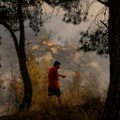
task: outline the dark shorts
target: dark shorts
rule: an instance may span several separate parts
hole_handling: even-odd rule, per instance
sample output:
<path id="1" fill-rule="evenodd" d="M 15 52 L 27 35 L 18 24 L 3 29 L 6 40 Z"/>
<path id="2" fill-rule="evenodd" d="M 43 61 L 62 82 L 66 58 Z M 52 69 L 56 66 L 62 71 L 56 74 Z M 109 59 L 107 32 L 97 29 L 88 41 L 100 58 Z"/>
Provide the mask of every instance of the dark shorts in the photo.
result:
<path id="1" fill-rule="evenodd" d="M 56 88 L 58 89 L 48 87 L 48 96 L 53 96 L 54 95 L 59 97 L 61 94 L 61 92 L 59 88 Z"/>

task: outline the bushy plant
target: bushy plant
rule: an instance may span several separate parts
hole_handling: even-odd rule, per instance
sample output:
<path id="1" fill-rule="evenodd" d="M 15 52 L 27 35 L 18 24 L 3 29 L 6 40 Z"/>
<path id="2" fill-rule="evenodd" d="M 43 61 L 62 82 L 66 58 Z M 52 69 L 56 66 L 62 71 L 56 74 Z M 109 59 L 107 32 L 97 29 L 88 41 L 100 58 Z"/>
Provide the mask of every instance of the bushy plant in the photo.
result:
<path id="1" fill-rule="evenodd" d="M 80 102 L 81 97 L 80 99 L 81 95 L 81 89 L 80 91 L 81 87 L 81 76 L 79 71 L 75 71 L 73 75 L 72 76 L 72 82 L 70 86 L 69 87 L 70 96 L 72 97 L 72 103 L 75 104 L 79 104 Z"/>
<path id="2" fill-rule="evenodd" d="M 39 66 L 36 60 L 36 59 L 35 55 L 34 55 L 32 50 L 28 50 L 27 55 L 27 66 L 30 77 L 32 81 L 33 94 L 32 101 L 32 105 L 31 110 L 38 110 L 40 109 L 40 105 L 41 103 L 39 102 L 45 99 L 48 99 L 46 98 L 47 96 L 47 72 L 50 66 L 50 60 L 48 59 L 44 59 L 41 61 L 41 65 Z M 11 85 L 12 90 L 13 92 L 15 97 L 15 101 L 17 102 L 15 106 L 16 106 L 17 109 L 19 102 L 20 100 L 21 102 L 23 95 L 23 90 L 22 92 L 23 85 L 22 81 L 18 81 L 14 80 Z"/>

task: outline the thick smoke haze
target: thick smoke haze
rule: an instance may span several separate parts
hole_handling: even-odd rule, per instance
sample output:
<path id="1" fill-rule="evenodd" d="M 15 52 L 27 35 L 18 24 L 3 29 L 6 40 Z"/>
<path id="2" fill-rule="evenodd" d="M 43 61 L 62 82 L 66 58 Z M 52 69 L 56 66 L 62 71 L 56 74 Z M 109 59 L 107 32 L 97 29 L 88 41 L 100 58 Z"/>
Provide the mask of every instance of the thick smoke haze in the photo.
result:
<path id="1" fill-rule="evenodd" d="M 101 87 L 106 87 L 106 81 L 108 84 L 109 74 L 109 62 L 108 58 L 101 57 L 97 55 L 93 52 L 86 53 L 82 52 L 77 52 L 77 50 L 80 44 L 79 42 L 80 38 L 80 32 L 85 31 L 86 31 L 89 26 L 89 22 L 82 23 L 79 25 L 78 26 L 70 24 L 67 24 L 62 21 L 62 16 L 54 16 L 54 14 L 50 21 L 49 21 L 46 23 L 45 23 L 44 27 L 41 28 L 41 31 L 36 37 L 33 31 L 30 28 L 26 27 L 25 29 L 26 33 L 26 45 L 29 41 L 31 44 L 25 47 L 28 48 L 32 46 L 41 44 L 41 40 L 45 40 L 46 39 L 41 37 L 43 33 L 45 37 L 46 36 L 49 36 L 51 41 L 55 44 L 58 45 L 64 46 L 69 44 L 71 46 L 74 48 L 73 51 L 76 51 L 76 53 L 73 57 L 73 61 L 75 61 L 77 65 L 76 68 L 76 69 L 81 70 L 82 73 L 87 74 L 87 73 L 97 71 L 100 81 L 99 80 Z M 18 64 L 16 53 L 14 46 L 14 44 L 10 35 L 6 29 L 2 27 L 1 26 L 0 32 L 0 36 L 2 36 L 2 44 L 0 47 L 0 53 L 2 60 L 1 59 L 2 66 L 2 70 L 3 74 L 8 74 L 11 69 L 11 68 L 18 69 Z M 18 33 L 16 32 L 17 37 L 19 37 Z M 93 69 L 94 67 L 94 71 Z M 27 22 L 26 23 L 27 25 Z"/>
<path id="2" fill-rule="evenodd" d="M 96 53 L 94 52 L 90 52 L 86 53 L 82 52 L 76 52 L 75 57 L 74 55 L 73 60 L 79 65 L 75 68 L 78 69 L 83 73 L 81 74 L 88 75 L 92 73 L 96 75 L 96 81 L 95 81 L 98 87 L 99 88 L 103 90 L 107 89 L 109 81 L 109 60 L 108 56 L 107 58 L 96 55 Z M 51 38 L 54 43 L 60 45 L 65 46 L 65 44 L 73 45 L 75 49 L 73 50 L 76 50 L 80 45 L 79 41 L 80 39 L 80 34 L 82 31 L 86 31 L 89 26 L 89 25 L 91 21 L 86 22 L 82 23 L 81 24 L 77 26 L 72 24 L 67 24 L 62 21 L 62 17 L 58 17 L 54 16 L 51 20 L 51 22 L 45 24 L 45 29 L 47 33 L 51 33 Z M 92 81 L 87 81 L 84 77 L 84 81 L 83 84 L 85 84 L 86 82 L 90 82 Z"/>
<path id="3" fill-rule="evenodd" d="M 61 15 L 62 16 L 58 15 L 60 16 L 53 16 L 50 22 L 46 23 L 45 25 L 45 29 L 47 33 L 51 33 L 51 39 L 58 44 L 61 43 L 61 44 L 65 42 L 78 43 L 80 39 L 80 34 L 82 31 L 86 31 L 90 23 L 91 22 L 85 22 L 78 25 L 69 24 L 62 21 L 63 16 Z"/>

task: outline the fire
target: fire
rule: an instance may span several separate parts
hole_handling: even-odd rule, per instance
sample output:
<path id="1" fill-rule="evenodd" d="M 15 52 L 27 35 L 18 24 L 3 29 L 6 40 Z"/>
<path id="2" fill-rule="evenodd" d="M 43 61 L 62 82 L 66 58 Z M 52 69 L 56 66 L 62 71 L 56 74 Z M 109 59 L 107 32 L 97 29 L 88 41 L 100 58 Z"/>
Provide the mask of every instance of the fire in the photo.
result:
<path id="1" fill-rule="evenodd" d="M 43 41 L 43 45 L 47 45 L 47 42 L 45 41 Z"/>
<path id="2" fill-rule="evenodd" d="M 48 46 L 52 46 L 54 44 L 52 42 L 48 42 L 47 44 Z"/>
<path id="3" fill-rule="evenodd" d="M 43 41 L 43 45 L 48 46 L 52 46 L 53 44 L 53 42 L 49 41 Z"/>

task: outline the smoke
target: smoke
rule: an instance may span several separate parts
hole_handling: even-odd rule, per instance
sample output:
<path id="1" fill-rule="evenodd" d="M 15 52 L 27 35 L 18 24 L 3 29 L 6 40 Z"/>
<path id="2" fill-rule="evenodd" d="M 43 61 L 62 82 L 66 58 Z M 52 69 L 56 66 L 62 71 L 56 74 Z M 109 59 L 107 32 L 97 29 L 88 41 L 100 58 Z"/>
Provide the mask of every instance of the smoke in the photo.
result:
<path id="1" fill-rule="evenodd" d="M 44 27 L 45 27 L 46 32 L 51 34 L 51 38 L 54 43 L 54 44 L 65 45 L 65 43 L 70 43 L 78 45 L 75 43 L 78 43 L 80 39 L 80 34 L 82 31 L 86 31 L 90 23 L 91 22 L 85 22 L 78 25 L 69 24 L 62 21 L 63 16 L 61 15 L 62 16 L 58 15 L 60 16 L 54 16 L 52 17 L 50 22 L 46 23 Z"/>
<path id="2" fill-rule="evenodd" d="M 90 52 L 86 53 L 82 52 L 78 52 L 76 50 L 80 44 L 79 42 L 80 38 L 80 34 L 82 31 L 86 31 L 89 26 L 89 25 L 91 21 L 85 22 L 78 25 L 77 26 L 72 24 L 67 24 L 62 21 L 62 15 L 60 16 L 53 16 L 53 19 L 52 17 L 51 22 L 45 24 L 45 28 L 46 32 L 51 34 L 51 40 L 55 43 L 53 44 L 64 46 L 67 44 L 74 46 L 73 52 L 74 51 L 76 51 L 76 52 L 71 60 L 72 61 L 74 61 L 74 64 L 72 65 L 73 69 L 75 66 L 78 71 L 79 69 L 83 76 L 83 82 L 82 84 L 90 83 L 91 82 L 95 82 L 97 86 L 100 91 L 102 93 L 105 91 L 103 90 L 107 90 L 109 82 L 109 58 L 105 58 L 97 55 L 96 54 L 95 52 Z M 92 72 L 93 76 L 94 74 L 96 78 L 95 79 L 97 80 L 93 81 L 92 79 L 87 80 L 86 77 L 87 76 L 89 76 Z M 77 64 L 77 66 L 74 65 Z M 95 87 L 97 87 L 96 86 L 92 86 Z"/>

